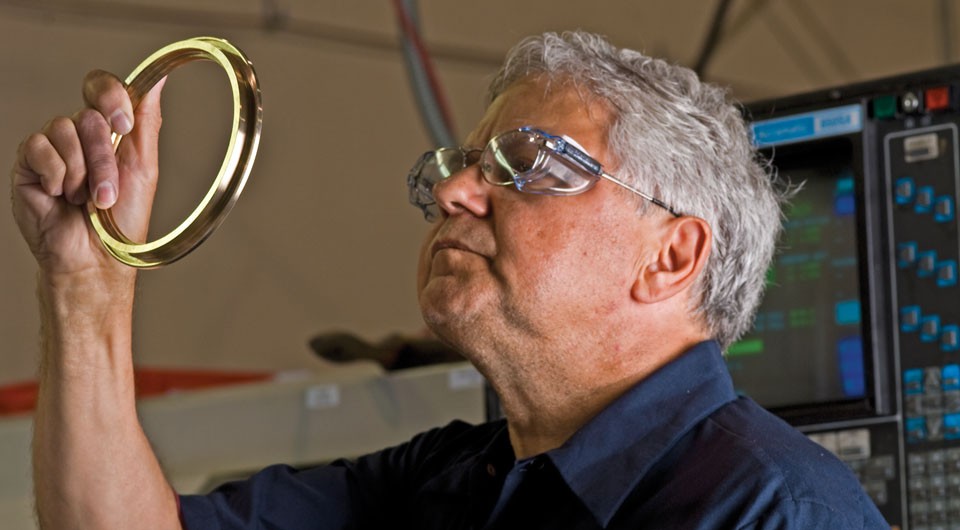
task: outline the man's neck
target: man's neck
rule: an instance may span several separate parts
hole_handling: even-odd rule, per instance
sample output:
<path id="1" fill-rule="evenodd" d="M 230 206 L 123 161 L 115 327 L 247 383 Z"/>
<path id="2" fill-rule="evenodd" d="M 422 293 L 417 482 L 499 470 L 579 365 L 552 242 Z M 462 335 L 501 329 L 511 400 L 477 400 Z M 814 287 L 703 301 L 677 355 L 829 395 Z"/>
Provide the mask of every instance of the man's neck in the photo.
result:
<path id="1" fill-rule="evenodd" d="M 569 392 L 561 399 L 556 396 L 541 399 L 534 405 L 510 403 L 510 400 L 503 401 L 503 405 L 508 421 L 508 428 L 511 442 L 516 458 L 521 459 L 537 455 L 558 447 L 564 443 L 578 430 L 633 385 L 624 383 L 622 389 L 619 385 L 606 387 L 588 392 Z"/>
<path id="2" fill-rule="evenodd" d="M 511 443 L 517 459 L 534 456 L 561 446 L 583 426 L 632 387 L 703 339 L 699 337 L 674 348 L 662 350 L 656 354 L 637 352 L 624 356 L 621 362 L 609 362 L 601 367 L 598 363 L 591 364 L 591 369 L 570 369 L 559 373 L 541 374 L 537 377 L 516 377 L 499 383 L 497 389 L 507 419 Z"/>

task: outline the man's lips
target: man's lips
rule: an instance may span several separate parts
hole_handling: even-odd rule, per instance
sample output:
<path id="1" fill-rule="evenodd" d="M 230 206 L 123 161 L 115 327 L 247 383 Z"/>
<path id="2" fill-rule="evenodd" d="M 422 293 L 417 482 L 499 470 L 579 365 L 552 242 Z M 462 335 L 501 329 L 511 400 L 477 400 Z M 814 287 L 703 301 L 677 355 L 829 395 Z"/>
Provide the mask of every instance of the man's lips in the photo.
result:
<path id="1" fill-rule="evenodd" d="M 430 246 L 430 257 L 436 256 L 440 251 L 447 250 L 453 250 L 465 252 L 479 256 L 489 261 L 496 255 L 495 245 L 491 242 L 489 238 L 480 235 L 469 233 L 459 233 L 457 234 L 439 234 Z"/>
<path id="2" fill-rule="evenodd" d="M 431 255 L 436 255 L 439 251 L 450 249 L 457 250 L 479 254 L 468 245 L 459 240 L 451 239 L 442 239 L 435 241 L 431 247 Z"/>

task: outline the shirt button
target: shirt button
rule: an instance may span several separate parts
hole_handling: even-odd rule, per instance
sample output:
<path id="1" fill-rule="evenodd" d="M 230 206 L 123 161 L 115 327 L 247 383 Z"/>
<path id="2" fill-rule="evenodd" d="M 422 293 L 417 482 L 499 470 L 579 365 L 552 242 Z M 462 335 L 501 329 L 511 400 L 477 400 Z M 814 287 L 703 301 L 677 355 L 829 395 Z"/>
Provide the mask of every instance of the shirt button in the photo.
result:
<path id="1" fill-rule="evenodd" d="M 489 463 L 488 462 L 486 469 L 487 472 L 489 476 L 494 477 L 495 477 L 497 472 L 496 468 L 493 464 Z"/>

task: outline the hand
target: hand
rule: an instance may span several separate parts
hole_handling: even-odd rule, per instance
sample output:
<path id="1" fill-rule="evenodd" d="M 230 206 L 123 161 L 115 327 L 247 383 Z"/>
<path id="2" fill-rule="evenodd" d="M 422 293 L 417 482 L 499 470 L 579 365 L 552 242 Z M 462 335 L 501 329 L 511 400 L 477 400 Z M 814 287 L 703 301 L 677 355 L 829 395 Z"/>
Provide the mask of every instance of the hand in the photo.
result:
<path id="1" fill-rule="evenodd" d="M 134 110 L 122 81 L 107 72 L 93 71 L 84 78 L 83 95 L 87 107 L 70 117 L 57 117 L 48 122 L 41 131 L 30 135 L 21 143 L 11 174 L 13 213 L 22 234 L 43 271 L 55 275 L 97 270 L 123 275 L 126 269 L 107 254 L 87 219 L 86 202 L 90 197 L 99 208 L 111 208 L 117 223 L 129 238 L 140 241 L 145 240 L 158 174 L 157 144 L 161 122 L 160 94 L 164 80 L 157 84 Z M 116 154 L 111 143 L 111 132 L 126 134 Z"/>

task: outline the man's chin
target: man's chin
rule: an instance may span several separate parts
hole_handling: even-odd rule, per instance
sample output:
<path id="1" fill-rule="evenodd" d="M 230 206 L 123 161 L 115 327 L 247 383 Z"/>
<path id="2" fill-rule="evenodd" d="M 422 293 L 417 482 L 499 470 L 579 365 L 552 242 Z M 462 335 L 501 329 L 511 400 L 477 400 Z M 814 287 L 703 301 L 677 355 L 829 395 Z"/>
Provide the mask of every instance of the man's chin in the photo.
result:
<path id="1" fill-rule="evenodd" d="M 478 297 L 468 295 L 464 292 L 434 291 L 428 287 L 420 293 L 419 301 L 421 313 L 424 321 L 433 332 L 446 341 L 452 341 L 461 336 L 468 330 L 474 328 L 478 325 L 482 305 Z"/>

